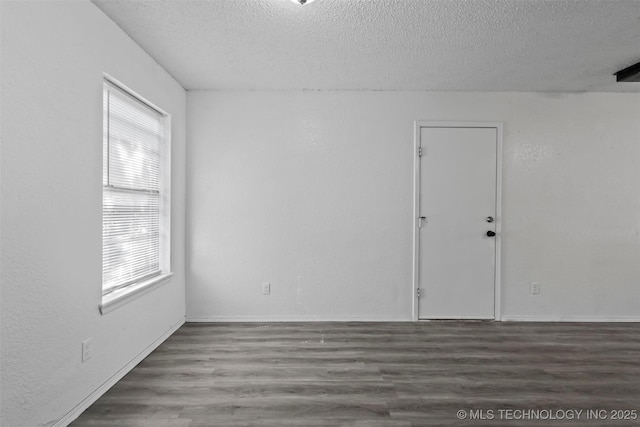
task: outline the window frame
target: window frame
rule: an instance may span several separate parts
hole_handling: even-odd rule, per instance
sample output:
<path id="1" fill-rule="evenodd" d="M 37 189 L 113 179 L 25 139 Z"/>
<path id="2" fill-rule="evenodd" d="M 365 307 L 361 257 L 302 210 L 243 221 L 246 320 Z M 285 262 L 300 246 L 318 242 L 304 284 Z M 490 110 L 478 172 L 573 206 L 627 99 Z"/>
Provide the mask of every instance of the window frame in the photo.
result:
<path id="1" fill-rule="evenodd" d="M 104 120 L 108 117 L 108 102 L 105 111 L 104 96 L 111 90 L 116 90 L 130 97 L 161 114 L 162 138 L 160 145 L 159 197 L 160 223 L 159 273 L 141 277 L 130 283 L 122 285 L 105 293 L 101 273 L 101 295 L 102 299 L 99 308 L 101 314 L 105 314 L 127 302 L 127 301 L 169 281 L 173 274 L 171 270 L 171 115 L 109 75 L 104 74 L 101 88 L 103 95 L 102 121 L 103 131 L 103 154 L 102 173 L 105 173 L 104 167 L 108 167 L 108 151 L 109 139 L 105 132 Z M 102 197 L 104 197 L 104 182 L 101 178 Z M 105 220 L 103 212 L 102 219 L 102 226 L 104 227 Z M 100 255 L 104 256 L 104 246 Z"/>

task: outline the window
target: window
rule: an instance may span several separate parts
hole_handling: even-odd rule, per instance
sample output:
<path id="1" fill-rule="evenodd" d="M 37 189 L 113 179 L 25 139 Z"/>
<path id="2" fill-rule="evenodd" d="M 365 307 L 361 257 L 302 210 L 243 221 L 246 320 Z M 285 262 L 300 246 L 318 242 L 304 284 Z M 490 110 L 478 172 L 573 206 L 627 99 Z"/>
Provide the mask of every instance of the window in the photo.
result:
<path id="1" fill-rule="evenodd" d="M 169 164 L 170 146 L 169 116 L 150 104 L 110 81 L 105 80 L 103 90 L 103 229 L 102 274 L 103 306 L 107 297 L 113 294 L 122 295 L 130 288 L 136 288 L 156 282 L 169 272 Z"/>

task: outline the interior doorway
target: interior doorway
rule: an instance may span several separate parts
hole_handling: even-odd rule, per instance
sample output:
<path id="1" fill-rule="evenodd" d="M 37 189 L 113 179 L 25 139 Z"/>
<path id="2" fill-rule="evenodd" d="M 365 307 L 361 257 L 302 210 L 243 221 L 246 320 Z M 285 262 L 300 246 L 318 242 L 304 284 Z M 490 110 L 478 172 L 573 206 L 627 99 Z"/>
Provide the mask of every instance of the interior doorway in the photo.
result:
<path id="1" fill-rule="evenodd" d="M 500 318 L 500 272 L 501 214 L 501 125 L 494 123 L 446 123 L 420 122 L 416 125 L 416 204 L 414 273 L 415 295 L 415 314 L 418 319 L 482 319 L 491 320 Z"/>

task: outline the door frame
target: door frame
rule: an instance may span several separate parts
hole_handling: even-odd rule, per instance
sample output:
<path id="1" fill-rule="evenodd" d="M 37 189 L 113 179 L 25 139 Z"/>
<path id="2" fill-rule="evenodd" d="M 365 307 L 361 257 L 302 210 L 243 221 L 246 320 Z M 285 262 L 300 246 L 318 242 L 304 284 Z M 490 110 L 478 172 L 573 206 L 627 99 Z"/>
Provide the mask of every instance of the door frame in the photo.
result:
<path id="1" fill-rule="evenodd" d="M 417 295 L 420 282 L 420 231 L 419 227 L 420 205 L 420 181 L 421 165 L 419 153 L 421 128 L 494 128 L 497 132 L 496 161 L 496 212 L 495 261 L 494 306 L 494 317 L 496 321 L 501 321 L 501 253 L 502 235 L 501 231 L 502 217 L 502 169 L 503 147 L 503 122 L 451 121 L 421 121 L 414 121 L 414 185 L 413 236 L 413 286 L 412 290 L 413 296 L 413 321 L 419 321 L 419 299 Z"/>

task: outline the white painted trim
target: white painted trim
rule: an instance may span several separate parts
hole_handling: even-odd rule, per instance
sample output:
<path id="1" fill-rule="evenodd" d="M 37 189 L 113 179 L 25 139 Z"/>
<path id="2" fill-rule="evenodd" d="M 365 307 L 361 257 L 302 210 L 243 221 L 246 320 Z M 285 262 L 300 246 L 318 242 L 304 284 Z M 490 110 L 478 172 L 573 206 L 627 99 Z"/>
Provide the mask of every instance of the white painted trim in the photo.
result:
<path id="1" fill-rule="evenodd" d="M 497 319 L 491 317 L 485 318 L 474 316 L 457 316 L 455 317 L 445 317 L 431 318 L 419 319 L 420 322 L 439 322 L 444 321 L 448 322 L 455 321 L 476 321 L 480 322 L 493 321 Z"/>
<path id="2" fill-rule="evenodd" d="M 80 416 L 83 412 L 112 387 L 155 349 L 180 328 L 185 322 L 184 318 L 175 324 L 166 332 L 135 357 L 84 399 L 70 411 L 53 425 L 53 427 L 65 427 Z"/>
<path id="3" fill-rule="evenodd" d="M 522 322 L 630 322 L 634 323 L 636 322 L 640 323 L 640 316 L 575 316 L 571 315 L 567 316 L 559 315 L 504 315 L 501 320 L 503 321 Z"/>
<path id="4" fill-rule="evenodd" d="M 116 86 L 121 90 L 146 104 L 151 108 L 155 110 L 162 115 L 166 117 L 171 117 L 171 115 L 167 112 L 133 90 L 131 88 L 109 74 L 107 73 L 103 73 L 103 79 Z"/>
<path id="5" fill-rule="evenodd" d="M 322 317 L 300 316 L 213 316 L 187 318 L 186 321 L 195 323 L 206 322 L 254 322 L 258 323 L 269 322 L 411 322 L 414 320 L 409 317 L 399 318 L 377 317 Z"/>
<path id="6" fill-rule="evenodd" d="M 418 152 L 420 145 L 420 129 L 424 127 L 476 128 L 495 128 L 497 132 L 496 163 L 496 235 L 494 287 L 494 320 L 502 321 L 501 280 L 501 254 L 502 236 L 501 232 L 502 214 L 502 196 L 503 134 L 503 122 L 445 121 L 414 121 L 414 217 L 412 222 L 413 226 L 414 245 L 413 258 L 413 321 L 424 320 L 419 318 L 419 301 L 417 297 L 417 290 L 419 286 L 419 243 L 420 235 L 418 225 L 420 198 L 420 182 L 421 164 Z"/>
<path id="7" fill-rule="evenodd" d="M 103 296 L 102 301 L 99 305 L 99 310 L 102 315 L 106 314 L 123 305 L 137 297 L 159 286 L 169 282 L 174 273 L 170 273 L 152 277 L 145 281 L 133 284 Z"/>
<path id="8" fill-rule="evenodd" d="M 420 234 L 418 217 L 420 216 L 419 207 L 421 161 L 418 154 L 420 145 L 420 135 L 421 121 L 415 121 L 414 124 L 414 212 L 412 224 L 413 228 L 413 270 L 412 309 L 413 321 L 419 321 L 419 300 L 417 297 L 417 290 L 419 287 L 419 266 Z"/>
<path id="9" fill-rule="evenodd" d="M 502 228 L 501 226 L 503 218 L 502 213 L 503 171 L 503 123 L 497 122 L 492 124 L 497 129 L 496 170 L 496 217 L 495 221 L 496 231 L 495 264 L 495 289 L 494 312 L 495 320 L 499 321 L 502 320 L 502 301 L 501 296 L 502 292 L 501 267 Z"/>

